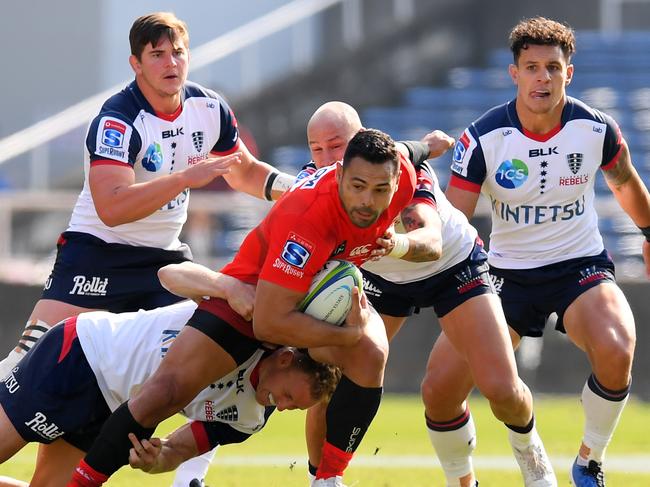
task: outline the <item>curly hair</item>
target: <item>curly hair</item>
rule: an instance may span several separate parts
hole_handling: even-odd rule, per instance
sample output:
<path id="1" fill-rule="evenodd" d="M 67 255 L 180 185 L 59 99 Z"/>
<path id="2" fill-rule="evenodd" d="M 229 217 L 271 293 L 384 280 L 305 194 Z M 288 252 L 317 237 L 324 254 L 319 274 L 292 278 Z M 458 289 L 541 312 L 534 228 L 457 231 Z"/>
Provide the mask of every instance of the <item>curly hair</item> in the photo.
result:
<path id="1" fill-rule="evenodd" d="M 568 63 L 576 48 L 574 32 L 571 27 L 553 20 L 542 17 L 534 17 L 536 18 L 525 19 L 519 22 L 511 31 L 509 37 L 510 50 L 512 51 L 515 65 L 517 64 L 522 49 L 527 49 L 531 45 L 540 45 L 559 46 L 561 49 Z"/>
<path id="2" fill-rule="evenodd" d="M 294 349 L 294 354 L 292 366 L 309 376 L 311 385 L 311 394 L 313 398 L 328 401 L 339 383 L 342 373 L 338 367 L 313 360 L 308 354 L 301 350 Z"/>
<path id="3" fill-rule="evenodd" d="M 362 129 L 350 140 L 346 149 L 343 159 L 343 168 L 347 167 L 352 158 L 359 157 L 373 164 L 383 164 L 386 162 L 391 162 L 393 169 L 393 175 L 399 171 L 399 153 L 392 138 L 387 134 L 379 130 L 373 129 Z"/>

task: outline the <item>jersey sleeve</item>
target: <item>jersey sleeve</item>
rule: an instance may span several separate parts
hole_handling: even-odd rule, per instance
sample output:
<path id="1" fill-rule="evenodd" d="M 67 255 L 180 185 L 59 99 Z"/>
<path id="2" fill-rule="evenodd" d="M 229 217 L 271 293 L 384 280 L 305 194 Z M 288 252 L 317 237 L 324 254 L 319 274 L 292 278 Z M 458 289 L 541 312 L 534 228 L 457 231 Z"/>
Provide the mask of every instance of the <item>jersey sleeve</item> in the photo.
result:
<path id="1" fill-rule="evenodd" d="M 271 229 L 268 236 L 268 250 L 260 273 L 259 278 L 298 292 L 303 292 L 307 291 L 315 274 L 321 269 L 332 253 L 335 246 L 331 238 L 325 237 L 317 227 L 318 223 L 312 223 L 309 212 L 299 215 L 295 213 L 285 214 L 275 214 L 273 219 L 268 222 Z M 327 222 L 320 222 L 321 225 L 327 225 Z"/>
<path id="2" fill-rule="evenodd" d="M 117 113 L 101 113 L 91 122 L 86 139 L 86 147 L 90 156 L 90 165 L 110 164 L 134 166 L 136 158 L 142 147 L 142 140 L 139 133 L 125 117 Z"/>
<path id="3" fill-rule="evenodd" d="M 601 170 L 607 170 L 613 168 L 617 164 L 622 148 L 622 135 L 619 127 L 615 120 L 608 115 L 604 115 L 604 119 L 606 126 L 601 165 Z"/>
<path id="4" fill-rule="evenodd" d="M 484 156 L 478 135 L 474 127 L 470 126 L 457 141 L 453 151 L 451 169 L 452 175 L 449 184 L 458 188 L 478 193 L 486 176 L 486 165 Z"/>
<path id="5" fill-rule="evenodd" d="M 437 179 L 434 171 L 427 162 L 423 162 L 416 170 L 417 181 L 416 184 L 416 188 L 413 196 L 412 203 L 422 203 L 427 204 L 435 208 L 436 204 L 434 189 L 437 183 Z"/>
<path id="6" fill-rule="evenodd" d="M 228 104 L 221 97 L 217 95 L 220 107 L 220 133 L 218 141 L 213 147 L 211 152 L 221 156 L 230 154 L 236 152 L 239 147 L 240 143 L 239 133 L 237 125 L 237 121 L 235 116 Z"/>
<path id="7" fill-rule="evenodd" d="M 252 435 L 241 432 L 224 423 L 218 422 L 193 421 L 190 425 L 193 436 L 196 443 L 199 455 L 207 452 L 219 445 L 241 443 L 247 439 Z"/>

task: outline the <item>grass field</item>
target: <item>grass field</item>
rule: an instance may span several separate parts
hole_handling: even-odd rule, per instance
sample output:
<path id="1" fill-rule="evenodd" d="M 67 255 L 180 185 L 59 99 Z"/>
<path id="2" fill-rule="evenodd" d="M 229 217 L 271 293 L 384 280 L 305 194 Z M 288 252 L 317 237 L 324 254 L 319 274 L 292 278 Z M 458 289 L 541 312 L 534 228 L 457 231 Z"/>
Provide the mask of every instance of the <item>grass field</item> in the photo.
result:
<path id="1" fill-rule="evenodd" d="M 416 487 L 445 486 L 442 471 L 437 465 L 424 429 L 423 412 L 418 397 L 386 395 L 377 417 L 346 474 L 346 484 L 352 487 Z M 303 432 L 304 412 L 275 413 L 266 429 L 241 445 L 231 445 L 220 448 L 207 477 L 207 484 L 212 487 L 302 487 L 307 486 Z M 613 469 L 607 472 L 607 487 L 650 487 L 650 405 L 631 398 L 607 454 Z M 538 397 L 536 401 L 538 427 L 553 460 L 560 486 L 569 485 L 567 468 L 580 442 L 583 420 L 578 398 Z M 521 479 L 511 457 L 504 427 L 492 417 L 486 402 L 476 397 L 470 403 L 477 426 L 478 440 L 475 463 L 481 486 L 509 487 L 521 486 Z M 173 474 L 149 475 L 124 468 L 107 485 L 129 487 L 169 486 Z M 30 446 L 0 468 L 0 474 L 28 480 L 37 448 Z M 179 416 L 162 424 L 158 432 L 164 432 L 183 422 Z"/>

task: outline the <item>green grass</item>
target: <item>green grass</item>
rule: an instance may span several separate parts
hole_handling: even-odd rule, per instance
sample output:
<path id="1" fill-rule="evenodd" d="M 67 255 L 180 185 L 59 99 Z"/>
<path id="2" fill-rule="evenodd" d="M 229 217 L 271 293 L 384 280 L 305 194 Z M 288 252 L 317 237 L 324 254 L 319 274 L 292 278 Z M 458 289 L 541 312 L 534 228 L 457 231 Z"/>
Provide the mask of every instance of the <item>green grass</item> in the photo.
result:
<path id="1" fill-rule="evenodd" d="M 206 480 L 211 487 L 246 487 L 250 486 L 279 487 L 307 486 L 304 461 L 305 453 L 303 434 L 304 412 L 275 413 L 266 429 L 244 443 L 220 448 Z M 387 395 L 377 417 L 359 449 L 358 454 L 389 462 L 391 457 L 407 455 L 422 455 L 434 457 L 424 428 L 423 411 L 418 397 Z M 537 397 L 536 410 L 539 431 L 551 456 L 567 457 L 575 455 L 581 436 L 583 419 L 578 397 Z M 345 482 L 350 486 L 387 487 L 419 487 L 444 485 L 444 479 L 440 468 L 404 468 L 355 466 L 354 461 L 346 474 Z M 650 455 L 650 405 L 631 398 L 608 451 L 609 457 L 631 455 Z M 470 403 L 478 431 L 477 456 L 511 455 L 504 427 L 493 418 L 486 402 L 476 397 Z M 110 486 L 131 487 L 166 486 L 171 484 L 172 474 L 149 475 L 124 468 L 108 482 Z M 30 446 L 0 468 L 0 474 L 28 480 L 37 448 Z M 518 472 L 476 468 L 482 486 L 508 487 L 522 485 Z M 609 472 L 607 478 L 609 486 L 646 487 L 650 485 L 650 474 Z M 280 455 L 287 458 L 272 466 L 254 466 L 255 458 L 250 458 L 252 466 L 236 466 L 219 464 L 228 457 L 244 457 L 257 455 Z M 555 465 L 560 486 L 568 485 L 568 475 L 564 465 Z M 176 416 L 163 424 L 158 432 L 166 432 L 184 421 Z"/>

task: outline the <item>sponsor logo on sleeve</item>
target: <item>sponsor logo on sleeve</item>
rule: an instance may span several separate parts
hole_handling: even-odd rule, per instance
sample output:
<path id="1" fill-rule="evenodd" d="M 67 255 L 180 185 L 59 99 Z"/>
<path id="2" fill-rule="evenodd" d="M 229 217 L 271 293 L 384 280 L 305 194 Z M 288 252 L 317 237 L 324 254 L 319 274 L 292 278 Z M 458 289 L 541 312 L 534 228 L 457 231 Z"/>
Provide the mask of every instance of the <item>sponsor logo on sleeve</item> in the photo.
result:
<path id="1" fill-rule="evenodd" d="M 19 367 L 15 367 L 5 378 L 3 381 L 10 394 L 14 394 L 20 387 L 20 386 L 14 374 L 19 370 Z"/>
<path id="2" fill-rule="evenodd" d="M 468 149 L 470 145 L 470 140 L 467 132 L 464 132 L 462 136 L 458 140 L 456 143 L 453 151 L 452 164 L 451 168 L 453 172 L 455 172 L 461 175 L 465 175 L 466 168 L 463 163 Z"/>
<path id="3" fill-rule="evenodd" d="M 315 246 L 305 239 L 293 232 L 292 231 L 289 235 L 282 251 L 281 257 L 287 264 L 298 268 L 303 269 L 308 261 Z"/>
<path id="4" fill-rule="evenodd" d="M 95 153 L 100 156 L 118 160 L 128 163 L 126 147 L 127 149 L 130 138 L 132 128 L 122 121 L 111 117 L 103 117 L 100 121 L 97 136 Z"/>

